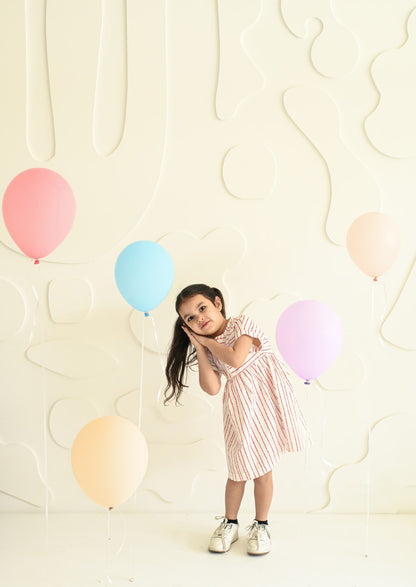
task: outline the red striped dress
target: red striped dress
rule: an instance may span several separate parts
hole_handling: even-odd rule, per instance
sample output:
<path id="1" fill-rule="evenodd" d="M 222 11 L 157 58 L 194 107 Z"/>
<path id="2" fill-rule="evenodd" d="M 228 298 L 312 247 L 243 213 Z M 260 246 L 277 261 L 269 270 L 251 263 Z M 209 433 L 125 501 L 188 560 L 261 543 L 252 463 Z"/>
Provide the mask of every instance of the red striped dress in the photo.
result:
<path id="1" fill-rule="evenodd" d="M 222 344 L 232 346 L 239 337 L 245 334 L 260 341 L 260 347 L 253 344 L 244 364 L 238 368 L 234 368 L 220 361 L 208 351 L 211 364 L 216 371 L 227 378 L 223 398 L 224 438 L 229 478 L 235 481 L 243 481 L 257 478 L 272 470 L 284 452 L 302 451 L 310 442 L 305 423 L 285 367 L 273 352 L 269 341 L 255 323 L 247 316 L 242 315 L 236 318 L 229 318 L 225 331 L 215 339 Z"/>

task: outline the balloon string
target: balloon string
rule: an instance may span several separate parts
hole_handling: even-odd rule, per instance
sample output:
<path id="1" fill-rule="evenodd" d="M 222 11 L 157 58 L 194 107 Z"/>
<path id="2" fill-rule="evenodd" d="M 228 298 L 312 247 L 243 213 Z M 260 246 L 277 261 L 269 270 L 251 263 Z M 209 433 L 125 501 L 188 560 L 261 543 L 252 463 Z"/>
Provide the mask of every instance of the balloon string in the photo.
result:
<path id="1" fill-rule="evenodd" d="M 111 508 L 108 508 L 107 515 L 107 527 L 106 548 L 106 572 L 110 571 L 109 570 L 110 562 L 110 552 L 111 532 Z"/>
<path id="2" fill-rule="evenodd" d="M 368 386 L 367 405 L 368 437 L 367 457 L 366 488 L 365 526 L 365 533 L 364 556 L 369 557 L 369 538 L 370 522 L 371 500 L 371 433 L 372 429 L 371 424 L 371 393 L 370 386 Z M 370 315 L 371 319 L 370 330 L 370 335 L 373 335 L 375 329 L 377 330 L 377 334 L 380 341 L 383 342 L 379 331 L 379 325 L 380 323 L 376 316 L 375 303 L 375 298 L 376 288 L 379 287 L 379 281 L 372 281 L 371 290 L 371 310 Z M 386 310 L 386 291 L 383 283 L 384 303 L 382 315 L 382 320 Z"/>
<path id="3" fill-rule="evenodd" d="M 105 560 L 105 569 L 104 571 L 106 584 L 112 585 L 112 581 L 110 575 L 110 558 L 111 536 L 111 508 L 109 508 L 107 512 L 107 533 L 106 537 Z"/>
<path id="4" fill-rule="evenodd" d="M 111 522 L 112 520 L 112 508 L 108 508 L 107 514 L 106 525 L 107 523 L 106 539 L 104 581 L 105 579 L 106 584 L 111 585 L 113 584 L 110 574 L 112 565 L 121 553 L 125 545 L 126 539 L 126 526 L 124 517 L 121 513 L 119 517 L 122 521 L 122 538 L 120 544 L 115 553 L 111 556 L 112 534 Z M 104 582 L 101 579 L 100 582 Z"/>
<path id="5" fill-rule="evenodd" d="M 135 574 L 136 576 L 136 556 L 137 554 L 134 546 L 130 541 L 129 556 L 129 582 L 134 583 L 136 579 Z M 135 531 L 132 527 L 132 516 L 129 516 L 129 534 L 132 535 Z M 137 490 L 136 492 L 135 496 L 137 494 Z"/>
<path id="6" fill-rule="evenodd" d="M 304 528 L 303 535 L 306 536 L 306 516 L 307 512 L 308 480 L 309 448 L 309 438 L 307 426 L 307 422 L 309 421 L 310 413 L 310 403 L 309 398 L 311 391 L 309 388 L 306 394 L 305 411 L 305 424 L 303 433 L 304 437 L 304 482 L 303 515 L 303 524 Z"/>
<path id="7" fill-rule="evenodd" d="M 383 346 L 385 343 L 381 334 L 381 326 L 385 319 L 387 311 L 387 292 L 385 283 L 382 281 L 376 281 L 378 282 L 371 281 L 371 303 L 370 320 L 371 334 L 376 330 L 379 341 Z M 376 312 L 376 293 L 381 287 L 383 290 L 383 300 L 381 312 L 379 313 Z"/>
<path id="8" fill-rule="evenodd" d="M 371 308 L 370 317 L 371 317 L 370 332 L 371 336 L 376 329 L 379 342 L 384 346 L 384 341 L 380 331 L 381 325 L 385 318 L 387 310 L 387 291 L 384 282 L 378 280 L 371 282 Z M 371 450 L 371 435 L 372 431 L 371 420 L 371 408 L 370 387 L 368 390 L 367 407 L 368 429 L 368 445 L 367 460 L 366 489 L 366 512 L 365 535 L 365 549 L 364 556 L 369 557 L 369 537 L 370 523 L 371 501 L 371 463 L 372 459 Z M 375 299 L 376 295 L 376 288 L 380 289 L 380 283 L 383 289 L 383 303 L 381 315 L 377 316 Z"/>
<path id="9" fill-rule="evenodd" d="M 48 533 L 49 505 L 49 492 L 48 488 L 49 484 L 48 477 L 48 458 L 47 435 L 47 430 L 48 426 L 47 419 L 47 406 L 46 387 L 45 368 L 42 364 L 42 393 L 43 415 L 43 439 L 44 461 L 45 490 L 45 511 L 46 523 L 47 535 Z"/>
<path id="10" fill-rule="evenodd" d="M 368 462 L 366 480 L 366 511 L 365 534 L 365 540 L 364 557 L 368 558 L 369 554 L 369 534 L 370 520 L 371 498 L 371 435 L 371 426 L 369 426 L 368 431 L 368 451 L 367 456 Z"/>
<path id="11" fill-rule="evenodd" d="M 45 342 L 45 328 L 44 315 L 42 312 L 41 302 L 38 290 L 39 284 L 38 279 L 33 279 L 32 289 L 35 299 L 35 307 L 32 333 L 34 338 L 36 335 L 36 330 L 39 330 L 42 353 L 41 362 L 41 391 L 42 413 L 42 440 L 43 448 L 44 470 L 45 500 L 45 529 L 46 543 L 48 543 L 49 535 L 49 498 L 48 459 L 47 432 L 48 427 L 47 420 L 47 399 L 46 388 L 45 363 L 43 355 L 45 351 L 43 343 Z M 32 337 L 30 337 L 29 345 L 33 342 Z M 40 268 L 35 270 L 39 272 Z M 41 274 L 38 272 L 37 277 Z"/>
<path id="12" fill-rule="evenodd" d="M 367 457 L 367 466 L 365 488 L 365 526 L 364 549 L 364 557 L 368 557 L 369 545 L 370 506 L 371 507 L 370 499 L 371 489 L 370 460 L 370 446 L 371 426 L 370 421 L 371 417 L 370 400 L 370 387 L 368 384 L 367 389 L 367 414 L 368 434 Z M 373 280 L 371 283 L 371 300 L 370 323 L 370 337 L 372 337 L 376 327 L 375 310 L 375 289 L 379 282 Z"/>
<path id="13" fill-rule="evenodd" d="M 372 333 L 372 329 L 375 323 L 375 288 L 377 287 L 377 283 L 373 281 L 371 283 L 371 302 L 370 315 L 370 319 L 371 335 Z"/>
<path id="14" fill-rule="evenodd" d="M 142 413 L 142 408 L 143 386 L 144 359 L 145 334 L 145 327 L 146 317 L 149 315 L 145 313 L 142 324 L 141 348 L 140 359 L 140 374 L 139 393 L 139 397 L 138 420 L 138 428 L 141 429 Z"/>
<path id="15" fill-rule="evenodd" d="M 321 459 L 323 463 L 331 467 L 335 466 L 325 458 L 325 447 L 327 427 L 328 421 L 327 396 L 327 391 L 320 383 L 318 379 L 315 379 L 313 382 L 314 387 L 318 390 L 320 397 L 321 409 L 322 425 L 320 442 L 321 448 Z"/>
<path id="16" fill-rule="evenodd" d="M 145 311 L 142 323 L 141 345 L 140 356 L 140 364 L 139 387 L 138 398 L 139 402 L 138 409 L 138 418 L 137 423 L 139 430 L 141 429 L 142 419 L 142 406 L 143 390 L 144 368 L 144 358 L 145 336 L 145 326 L 146 318 L 150 315 Z M 137 502 L 137 489 L 134 494 L 134 507 L 136 510 Z"/>
<path id="17" fill-rule="evenodd" d="M 155 320 L 153 315 L 150 315 L 153 327 L 154 338 L 156 343 L 157 353 L 161 367 L 161 370 L 164 376 L 165 373 L 165 363 L 162 357 L 162 354 L 160 350 L 160 345 Z"/>
<path id="18" fill-rule="evenodd" d="M 385 283 L 382 280 L 381 284 L 383 289 L 383 305 L 378 331 L 378 335 L 380 343 L 384 346 L 385 342 L 381 333 L 381 328 L 383 323 L 386 318 L 387 312 L 387 291 Z"/>

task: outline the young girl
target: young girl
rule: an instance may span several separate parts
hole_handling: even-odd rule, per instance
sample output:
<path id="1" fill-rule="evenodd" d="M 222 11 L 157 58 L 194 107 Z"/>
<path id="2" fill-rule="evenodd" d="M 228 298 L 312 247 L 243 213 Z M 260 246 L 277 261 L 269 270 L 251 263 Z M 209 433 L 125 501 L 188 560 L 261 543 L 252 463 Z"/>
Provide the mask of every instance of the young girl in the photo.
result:
<path id="1" fill-rule="evenodd" d="M 222 294 L 218 289 L 200 283 L 186 287 L 176 298 L 177 318 L 166 367 L 167 386 L 165 390 L 165 403 L 174 398 L 177 402 L 185 386 L 186 370 L 193 363 L 198 362 L 200 387 L 209 395 L 216 395 L 220 390 L 220 376 L 225 375 L 226 381 L 223 398 L 223 415 L 225 447 L 228 469 L 228 478 L 225 491 L 225 515 L 221 523 L 212 536 L 209 545 L 209 551 L 225 553 L 238 538 L 238 513 L 244 492 L 246 481 L 254 480 L 255 519 L 249 528 L 247 553 L 254 555 L 265 554 L 270 551 L 270 532 L 267 519 L 273 493 L 272 469 L 285 451 L 303 451 L 308 440 L 304 419 L 299 407 L 285 368 L 273 352 L 269 341 L 255 323 L 248 316 L 227 319 Z"/>

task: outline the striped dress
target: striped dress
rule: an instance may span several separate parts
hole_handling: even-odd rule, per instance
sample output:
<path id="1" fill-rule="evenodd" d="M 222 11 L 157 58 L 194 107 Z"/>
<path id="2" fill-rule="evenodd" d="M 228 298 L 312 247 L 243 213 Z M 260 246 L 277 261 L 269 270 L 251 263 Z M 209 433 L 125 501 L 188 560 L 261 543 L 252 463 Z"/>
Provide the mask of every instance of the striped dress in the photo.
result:
<path id="1" fill-rule="evenodd" d="M 273 352 L 269 341 L 255 323 L 247 316 L 242 315 L 236 318 L 229 318 L 225 331 L 215 339 L 220 343 L 232 346 L 240 336 L 245 334 L 260 340 L 260 347 L 253 344 L 244 364 L 238 368 L 234 368 L 220 361 L 208 351 L 209 359 L 214 370 L 227 378 L 223 398 L 224 437 L 227 462 L 230 480 L 243 481 L 257 478 L 272 470 L 284 452 L 302 451 L 310 442 L 304 419 L 300 409 L 285 367 Z"/>

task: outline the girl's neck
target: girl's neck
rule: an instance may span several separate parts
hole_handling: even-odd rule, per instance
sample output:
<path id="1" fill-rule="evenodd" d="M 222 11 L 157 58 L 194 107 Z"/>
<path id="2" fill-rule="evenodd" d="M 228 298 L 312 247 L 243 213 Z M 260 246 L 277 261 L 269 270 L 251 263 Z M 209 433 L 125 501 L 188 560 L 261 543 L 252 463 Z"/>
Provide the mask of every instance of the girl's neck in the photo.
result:
<path id="1" fill-rule="evenodd" d="M 218 331 L 214 334 L 214 338 L 221 335 L 225 330 L 227 326 L 228 322 L 229 319 L 224 319 L 224 320 L 221 326 Z"/>

